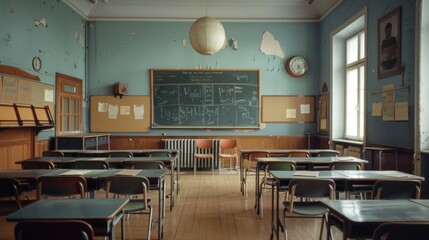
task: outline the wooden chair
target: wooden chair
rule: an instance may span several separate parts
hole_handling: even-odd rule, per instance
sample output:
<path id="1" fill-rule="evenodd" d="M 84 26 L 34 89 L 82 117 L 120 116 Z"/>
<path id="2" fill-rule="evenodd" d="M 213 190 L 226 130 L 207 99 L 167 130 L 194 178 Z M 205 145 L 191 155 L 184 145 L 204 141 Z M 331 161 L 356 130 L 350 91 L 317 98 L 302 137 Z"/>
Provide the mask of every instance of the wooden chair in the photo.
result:
<path id="1" fill-rule="evenodd" d="M 428 239 L 429 233 L 429 221 L 427 222 L 402 222 L 384 223 L 378 226 L 374 232 L 372 240 L 401 240 L 408 239 L 419 240 L 423 240 Z"/>
<path id="2" fill-rule="evenodd" d="M 374 185 L 372 195 L 372 199 L 420 199 L 421 182 L 417 180 L 378 180 Z"/>
<path id="3" fill-rule="evenodd" d="M 85 193 L 87 189 L 87 183 L 85 178 L 81 176 L 42 176 L 37 179 L 37 199 L 41 199 L 43 197 L 47 197 L 51 196 L 56 197 L 70 197 L 76 195 L 80 195 L 81 198 L 85 198 Z"/>
<path id="4" fill-rule="evenodd" d="M 329 151 L 323 152 L 324 151 L 320 152 L 317 155 L 317 157 L 338 157 L 339 153 L 337 152 L 329 152 L 331 151 L 327 152 Z"/>
<path id="5" fill-rule="evenodd" d="M 9 213 L 22 207 L 20 199 L 20 196 L 22 192 L 22 188 L 20 183 L 17 179 L 11 178 L 0 178 L 0 198 L 6 198 L 8 197 L 16 199 L 12 202 L 5 200 L 0 201 L 0 212 L 5 212 Z"/>
<path id="6" fill-rule="evenodd" d="M 224 162 L 225 159 L 229 160 L 229 164 L 231 169 L 232 169 L 231 160 L 234 160 L 234 169 L 236 169 L 238 165 L 237 143 L 236 139 L 220 139 L 219 142 L 219 146 L 220 148 L 218 156 L 219 158 L 219 162 L 218 169 L 220 174 L 221 163 L 225 163 Z"/>
<path id="7" fill-rule="evenodd" d="M 335 199 L 335 194 L 336 186 L 334 181 L 330 179 L 309 179 L 301 178 L 297 179 L 293 179 L 288 183 L 290 199 L 291 200 L 283 202 L 284 208 L 284 226 L 285 238 L 287 238 L 286 218 L 321 218 L 322 221 L 319 239 L 322 239 L 324 223 L 326 225 L 327 231 L 329 231 L 328 227 L 327 216 L 328 210 L 320 201 L 320 199 Z M 297 201 L 297 198 L 312 199 L 311 201 Z"/>
<path id="8" fill-rule="evenodd" d="M 50 161 L 46 160 L 25 160 L 27 161 L 23 161 L 21 164 L 22 169 L 55 169 L 55 165 Z"/>
<path id="9" fill-rule="evenodd" d="M 125 214 L 148 214 L 149 216 L 147 239 L 150 239 L 152 222 L 152 212 L 151 199 L 148 198 L 148 192 L 150 184 L 148 179 L 146 177 L 136 176 L 113 176 L 106 179 L 106 198 L 112 197 L 111 194 L 114 194 L 115 196 L 124 197 L 130 198 L 130 200 L 126 205 L 123 210 Z M 123 234 L 122 239 L 126 239 L 125 238 L 123 229 L 122 234 Z M 121 221 L 124 221 L 123 217 Z"/>
<path id="10" fill-rule="evenodd" d="M 94 239 L 94 232 L 92 227 L 87 223 L 83 221 L 77 220 L 43 220 L 38 221 L 34 220 L 29 220 L 25 221 L 21 221 L 16 224 L 14 231 L 15 240 L 59 240 L 57 239 L 66 240 L 90 240 Z"/>
<path id="11" fill-rule="evenodd" d="M 213 145 L 213 141 L 210 139 L 197 139 L 196 141 L 195 139 L 195 144 L 194 163 L 194 175 L 196 174 L 197 164 L 197 162 L 203 160 L 203 159 L 207 159 L 211 161 L 212 169 L 212 173 L 214 173 L 214 162 Z"/>

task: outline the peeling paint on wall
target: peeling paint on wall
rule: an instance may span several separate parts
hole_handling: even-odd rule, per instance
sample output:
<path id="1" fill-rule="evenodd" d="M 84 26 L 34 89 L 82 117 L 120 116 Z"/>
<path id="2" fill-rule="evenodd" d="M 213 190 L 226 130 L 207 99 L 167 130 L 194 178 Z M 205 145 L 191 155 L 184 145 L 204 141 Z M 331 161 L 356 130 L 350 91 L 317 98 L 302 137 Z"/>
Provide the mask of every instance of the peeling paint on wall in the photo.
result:
<path id="1" fill-rule="evenodd" d="M 12 7 L 9 11 L 10 14 L 14 14 L 15 12 L 13 8 Z"/>
<path id="2" fill-rule="evenodd" d="M 186 39 L 183 39 L 182 41 L 182 45 L 185 49 L 187 45 L 187 43 Z"/>
<path id="3" fill-rule="evenodd" d="M 266 31 L 267 32 L 264 32 L 261 42 L 260 49 L 261 52 L 266 55 L 274 55 L 279 57 L 282 59 L 286 56 L 281 48 L 280 44 L 271 33 Z"/>
<path id="4" fill-rule="evenodd" d="M 34 23 L 36 27 L 42 26 L 44 27 L 48 27 L 48 26 L 47 22 L 45 18 L 43 18 L 39 20 L 37 19 L 35 19 Z"/>

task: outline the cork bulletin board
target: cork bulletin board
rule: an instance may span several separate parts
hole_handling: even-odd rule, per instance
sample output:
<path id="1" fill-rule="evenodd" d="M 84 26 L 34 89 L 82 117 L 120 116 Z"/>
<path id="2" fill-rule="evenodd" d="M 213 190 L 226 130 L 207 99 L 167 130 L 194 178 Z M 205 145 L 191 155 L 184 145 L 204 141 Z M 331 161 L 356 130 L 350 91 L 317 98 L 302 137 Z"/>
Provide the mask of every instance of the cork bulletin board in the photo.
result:
<path id="1" fill-rule="evenodd" d="M 148 132 L 150 127 L 150 96 L 121 96 L 123 98 L 111 96 L 91 96 L 91 101 L 90 114 L 91 118 L 90 123 L 90 128 L 91 132 Z"/>
<path id="2" fill-rule="evenodd" d="M 273 123 L 277 122 L 280 123 L 290 123 L 311 122 L 315 122 L 315 96 L 293 95 L 266 95 L 262 97 L 262 122 Z"/>

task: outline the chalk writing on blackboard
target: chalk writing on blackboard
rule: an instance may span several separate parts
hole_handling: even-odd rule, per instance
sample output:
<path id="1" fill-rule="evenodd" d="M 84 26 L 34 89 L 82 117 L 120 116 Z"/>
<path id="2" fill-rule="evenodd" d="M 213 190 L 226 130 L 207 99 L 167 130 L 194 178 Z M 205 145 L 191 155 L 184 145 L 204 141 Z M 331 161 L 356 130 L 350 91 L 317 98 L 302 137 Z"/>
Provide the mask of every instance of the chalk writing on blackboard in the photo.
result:
<path id="1" fill-rule="evenodd" d="M 152 127 L 157 128 L 239 128 L 259 128 L 259 70 L 163 70 L 151 70 L 152 108 Z"/>

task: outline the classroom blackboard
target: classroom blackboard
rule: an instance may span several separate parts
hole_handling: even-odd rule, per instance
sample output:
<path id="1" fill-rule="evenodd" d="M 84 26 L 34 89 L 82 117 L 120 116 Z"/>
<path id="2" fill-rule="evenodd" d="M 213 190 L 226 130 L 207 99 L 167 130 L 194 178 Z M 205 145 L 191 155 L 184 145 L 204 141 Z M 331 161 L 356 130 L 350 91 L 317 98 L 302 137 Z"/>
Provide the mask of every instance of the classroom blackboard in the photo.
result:
<path id="1" fill-rule="evenodd" d="M 207 129 L 216 128 L 259 128 L 259 70 L 223 70 L 225 69 L 211 70 L 179 69 L 151 69 L 152 128 L 203 128 Z"/>

